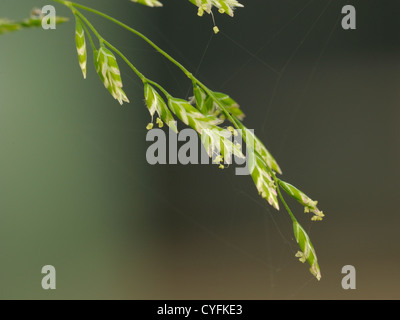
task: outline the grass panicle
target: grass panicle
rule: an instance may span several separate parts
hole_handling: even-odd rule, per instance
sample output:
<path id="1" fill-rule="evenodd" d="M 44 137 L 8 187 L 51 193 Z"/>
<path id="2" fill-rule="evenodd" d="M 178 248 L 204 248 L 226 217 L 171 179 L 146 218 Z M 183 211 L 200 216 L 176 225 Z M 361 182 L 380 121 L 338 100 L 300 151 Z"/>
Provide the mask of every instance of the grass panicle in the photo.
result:
<path id="1" fill-rule="evenodd" d="M 112 52 L 107 48 L 103 45 L 101 45 L 100 49 L 94 52 L 94 58 L 96 70 L 100 78 L 104 85 L 115 99 L 118 100 L 121 105 L 125 102 L 129 103 L 129 100 L 126 95 L 122 89 L 123 86 L 119 67 L 118 66 L 116 58 Z"/>
<path id="2" fill-rule="evenodd" d="M 216 117 L 211 115 L 205 115 L 191 105 L 188 101 L 170 96 L 168 99 L 168 104 L 171 110 L 181 121 L 195 130 L 200 134 L 201 134 L 204 129 L 211 129 L 213 126 L 221 124 L 223 121 Z"/>
<path id="3" fill-rule="evenodd" d="M 259 155 L 255 153 L 252 149 L 248 147 L 248 152 L 250 152 L 250 164 L 249 166 L 251 175 L 258 191 L 261 197 L 267 200 L 268 203 L 276 209 L 280 210 L 277 194 L 276 186 L 271 174 L 264 162 Z M 249 146 L 249 144 L 246 145 Z"/>
<path id="4" fill-rule="evenodd" d="M 110 20 L 139 36 L 169 60 L 182 70 L 193 83 L 193 96 L 189 101 L 171 96 L 162 86 L 148 79 L 133 66 L 128 59 L 124 56 L 114 47 L 111 48 L 123 58 L 144 83 L 145 95 L 145 101 L 153 120 L 154 115 L 158 113 L 157 124 L 161 127 L 165 122 L 173 131 L 178 132 L 174 121 L 173 114 L 186 125 L 197 131 L 208 154 L 215 162 L 220 164 L 220 169 L 224 168 L 223 162 L 230 164 L 233 156 L 244 158 L 241 146 L 234 142 L 234 137 L 239 131 L 246 145 L 249 159 L 249 168 L 251 176 L 260 195 L 275 209 L 280 210 L 278 196 L 291 217 L 293 221 L 296 240 L 302 252 L 297 254 L 300 259 L 309 262 L 311 266 L 310 272 L 319 280 L 321 276 L 315 251 L 307 234 L 297 221 L 280 192 L 280 187 L 287 192 L 291 190 L 291 196 L 295 195 L 304 207 L 315 214 L 314 220 L 319 220 L 323 215 L 316 207 L 316 203 L 289 185 L 276 178 L 276 174 L 282 174 L 282 170 L 276 160 L 257 136 L 242 124 L 245 115 L 237 102 L 226 94 L 210 90 L 177 61 L 142 34 L 118 21 L 104 14 L 81 5 L 75 6 L 90 11 Z M 101 41 L 110 46 L 97 32 L 90 24 L 88 25 Z M 235 126 L 226 128 L 221 126 L 227 119 Z M 117 64 L 110 51 L 105 56 L 110 58 L 114 65 Z M 149 123 L 146 128 L 150 130 L 155 127 L 153 123 Z M 102 80 L 106 78 L 107 72 L 100 72 Z M 168 102 L 166 104 L 159 91 L 164 95 Z M 208 5 L 215 2 L 206 1 Z M 105 86 L 110 90 L 113 86 Z M 113 74 L 119 75 L 119 70 Z M 90 23 L 84 18 L 85 23 Z M 98 67 L 97 70 L 104 70 Z M 202 2 L 203 7 L 206 2 Z M 80 12 L 79 17 L 83 17 Z M 117 85 L 117 89 L 121 87 Z"/>
<path id="5" fill-rule="evenodd" d="M 233 156 L 243 160 L 245 157 L 241 150 L 241 146 L 234 141 L 234 135 L 230 130 L 222 128 L 218 126 L 212 126 L 211 128 L 203 130 L 201 134 L 201 140 L 210 158 L 214 158 L 214 162 L 221 164 L 220 168 L 223 169 L 223 165 L 221 163 L 223 162 L 228 165 L 232 163 Z"/>

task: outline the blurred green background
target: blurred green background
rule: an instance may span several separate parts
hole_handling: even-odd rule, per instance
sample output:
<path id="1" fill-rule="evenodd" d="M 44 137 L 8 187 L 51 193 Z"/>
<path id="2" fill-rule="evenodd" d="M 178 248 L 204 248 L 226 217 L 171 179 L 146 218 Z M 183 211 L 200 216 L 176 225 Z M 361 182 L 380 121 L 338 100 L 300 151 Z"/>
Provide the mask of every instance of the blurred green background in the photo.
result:
<path id="1" fill-rule="evenodd" d="M 345 31 L 340 27 L 341 9 L 347 1 L 242 0 L 246 7 L 238 10 L 234 19 L 217 14 L 216 18 L 221 34 L 213 36 L 211 17 L 197 18 L 195 7 L 185 0 L 165 0 L 164 9 L 151 9 L 126 1 L 79 1 L 105 12 L 144 32 L 195 73 L 211 88 L 228 93 L 239 102 L 247 115 L 246 124 L 255 130 L 277 159 L 284 171 L 284 178 L 317 199 L 326 214 L 325 221 L 314 225 L 295 203 L 290 202 L 296 215 L 309 233 L 317 251 L 323 278 L 318 284 L 294 256 L 297 250 L 287 213 L 273 211 L 258 195 L 250 177 L 236 177 L 233 168 L 223 171 L 213 166 L 151 166 L 146 163 L 146 124 L 151 120 L 144 104 L 141 84 L 126 66 L 120 63 L 125 89 L 132 103 L 121 107 L 104 88 L 91 66 L 92 58 L 90 53 L 88 79 L 83 81 L 76 57 L 73 21 L 58 26 L 56 31 L 28 30 L 0 36 L 0 299 L 390 299 L 400 299 L 399 188 L 400 19 L 400 2 L 394 1 L 352 1 L 357 10 L 357 31 Z M 171 65 L 142 41 L 104 20 L 88 15 L 99 31 L 122 51 L 147 75 L 181 98 L 190 96 L 190 83 Z M 17 20 L 28 16 L 32 6 L 40 7 L 52 2 L 39 0 L 1 0 L 0 16 Z M 44 291 L 41 287 L 41 268 L 49 263 L 57 269 L 57 291 Z M 357 290 L 345 291 L 341 286 L 343 265 L 355 265 L 357 272 Z M 57 4 L 57 14 L 72 17 L 67 9 Z"/>

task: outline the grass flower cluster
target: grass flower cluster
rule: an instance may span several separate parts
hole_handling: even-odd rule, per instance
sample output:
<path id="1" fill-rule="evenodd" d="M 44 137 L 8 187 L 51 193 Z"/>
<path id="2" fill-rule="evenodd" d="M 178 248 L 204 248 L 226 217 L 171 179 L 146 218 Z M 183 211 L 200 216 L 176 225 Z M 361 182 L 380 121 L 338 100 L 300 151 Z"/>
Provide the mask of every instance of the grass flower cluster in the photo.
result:
<path id="1" fill-rule="evenodd" d="M 203 17 L 204 12 L 211 14 L 213 7 L 217 8 L 218 12 L 222 14 L 226 13 L 232 17 L 234 16 L 234 10 L 238 7 L 243 7 L 243 5 L 236 0 L 188 0 L 193 4 L 198 7 L 198 15 Z M 151 7 L 161 7 L 164 5 L 160 1 L 156 0 L 130 0 L 134 2 Z"/>
<path id="2" fill-rule="evenodd" d="M 208 154 L 223 169 L 225 164 L 230 164 L 233 156 L 241 158 L 245 157 L 242 151 L 242 146 L 235 143 L 233 137 L 240 135 L 245 143 L 249 160 L 249 171 L 259 194 L 276 210 L 280 210 L 281 202 L 292 220 L 294 236 L 301 250 L 295 255 L 303 262 L 308 262 L 312 274 L 320 281 L 321 274 L 316 253 L 309 237 L 297 220 L 283 197 L 281 190 L 298 201 L 305 211 L 313 214 L 312 221 L 321 221 L 324 215 L 317 207 L 317 202 L 312 200 L 303 192 L 278 177 L 282 171 L 276 160 L 257 136 L 243 124 L 245 115 L 238 103 L 233 100 L 229 95 L 211 90 L 182 65 L 140 32 L 100 11 L 70 1 L 52 0 L 68 7 L 74 15 L 76 22 L 75 39 L 79 65 L 85 79 L 88 71 L 87 60 L 87 40 L 89 40 L 94 56 L 94 68 L 105 87 L 113 97 L 121 104 L 130 102 L 124 91 L 120 70 L 117 61 L 117 57 L 125 62 L 142 81 L 144 89 L 144 100 L 151 117 L 151 121 L 146 128 L 150 131 L 154 126 L 154 121 L 159 127 L 168 126 L 173 132 L 178 132 L 175 117 L 188 126 L 197 131 Z M 131 32 L 142 39 L 183 72 L 193 84 L 193 97 L 188 100 L 173 96 L 158 83 L 148 78 L 120 51 L 102 36 L 82 12 L 88 12 L 104 18 Z M 199 15 L 204 12 L 211 13 L 212 8 L 216 7 L 220 13 L 226 13 L 233 17 L 234 8 L 243 6 L 236 0 L 188 0 L 199 7 Z M 1 21 L 0 26 L 0 33 L 24 27 L 21 24 Z M 162 6 L 161 2 L 154 0 L 131 0 L 152 7 Z M 30 19 L 23 23 L 28 26 L 36 26 L 38 21 Z M 223 124 L 230 121 L 229 127 Z"/>

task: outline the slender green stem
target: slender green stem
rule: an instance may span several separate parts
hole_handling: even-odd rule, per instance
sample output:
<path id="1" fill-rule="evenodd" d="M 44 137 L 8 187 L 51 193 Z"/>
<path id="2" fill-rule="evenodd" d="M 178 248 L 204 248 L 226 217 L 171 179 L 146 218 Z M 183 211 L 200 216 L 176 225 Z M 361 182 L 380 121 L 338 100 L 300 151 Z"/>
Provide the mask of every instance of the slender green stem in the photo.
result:
<path id="1" fill-rule="evenodd" d="M 155 82 L 151 80 L 147 79 L 147 81 L 150 85 L 151 84 L 156 87 L 164 94 L 167 99 L 168 99 L 172 98 L 172 94 L 171 96 L 162 86 Z"/>
<path id="2" fill-rule="evenodd" d="M 246 129 L 240 120 L 229 112 L 228 110 L 218 98 L 215 93 L 200 81 L 187 69 L 175 59 L 140 32 L 134 29 L 112 17 L 102 12 L 80 4 L 69 1 L 59 0 L 53 0 L 53 1 L 64 5 L 71 9 L 76 18 L 82 21 L 83 26 L 89 37 L 90 42 L 94 51 L 96 50 L 92 37 L 88 29 L 89 28 L 99 40 L 101 46 L 105 45 L 108 47 L 123 59 L 126 63 L 144 83 L 148 83 L 159 89 L 165 96 L 168 99 L 173 98 L 162 86 L 155 82 L 146 78 L 128 59 L 125 55 L 109 42 L 105 40 L 88 20 L 78 9 L 81 9 L 92 13 L 102 17 L 116 24 L 141 38 L 157 51 L 181 70 L 193 83 L 193 85 L 197 85 L 202 88 L 207 95 L 212 99 L 226 116 L 238 130 L 243 130 L 245 131 L 242 136 L 246 134 Z M 277 178 L 275 173 L 268 165 L 261 155 L 250 145 L 251 152 L 253 152 L 255 157 L 259 158 L 264 165 L 267 171 L 274 180 L 276 189 L 280 199 L 294 224 L 298 222 L 285 200 L 281 192 L 280 185 L 281 180 Z"/>
<path id="3" fill-rule="evenodd" d="M 70 5 L 68 1 L 58 0 L 54 0 L 52 1 L 57 2 L 67 6 L 71 6 Z"/>
<path id="4" fill-rule="evenodd" d="M 297 222 L 297 220 L 289 207 L 284 199 L 284 198 L 280 190 L 279 181 L 277 180 L 279 180 L 276 176 L 274 172 L 272 172 L 272 176 L 275 182 L 276 188 L 280 199 L 284 205 L 293 222 Z"/>
<path id="5" fill-rule="evenodd" d="M 148 80 L 125 56 L 125 55 L 121 54 L 123 53 L 117 49 L 117 48 L 107 41 L 103 39 L 104 44 L 105 44 L 112 50 L 122 58 L 126 63 L 136 74 L 142 81 L 144 83 L 146 83 Z"/>
<path id="6" fill-rule="evenodd" d="M 71 8 L 72 11 L 74 15 L 79 17 L 81 20 L 85 22 L 85 23 L 92 31 L 98 39 L 100 42 L 100 43 L 104 41 L 104 39 L 100 34 L 88 20 L 86 17 L 77 10 L 73 8 Z"/>

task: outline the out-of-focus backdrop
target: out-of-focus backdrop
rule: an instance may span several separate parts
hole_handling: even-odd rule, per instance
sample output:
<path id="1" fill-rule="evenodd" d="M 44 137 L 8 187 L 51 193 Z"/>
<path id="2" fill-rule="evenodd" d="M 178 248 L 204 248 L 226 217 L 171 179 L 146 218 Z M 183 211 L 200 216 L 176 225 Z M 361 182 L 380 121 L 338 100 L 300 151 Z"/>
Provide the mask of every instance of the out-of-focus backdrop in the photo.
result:
<path id="1" fill-rule="evenodd" d="M 297 250 L 287 213 L 274 211 L 259 197 L 250 177 L 235 177 L 233 168 L 222 171 L 214 166 L 150 166 L 146 161 L 146 124 L 151 120 L 143 102 L 142 85 L 131 71 L 120 61 L 125 90 L 132 102 L 120 107 L 104 88 L 94 70 L 90 52 L 88 79 L 83 81 L 76 57 L 73 21 L 58 26 L 56 31 L 28 30 L 0 36 L 0 299 L 7 299 L 389 299 L 400 298 L 399 190 L 400 94 L 400 3 L 396 1 L 352 0 L 357 10 L 357 30 L 345 31 L 341 28 L 341 9 L 348 1 L 279 0 L 243 1 L 245 8 L 237 10 L 234 19 L 216 13 L 216 22 L 222 33 L 213 36 L 211 16 L 198 17 L 194 6 L 185 0 L 165 0 L 164 9 L 148 8 L 127 1 L 80 1 L 105 12 L 142 31 L 191 70 L 212 89 L 228 93 L 239 102 L 247 115 L 246 124 L 258 134 L 278 160 L 284 172 L 284 178 L 316 198 L 327 216 L 323 223 L 312 223 L 299 206 L 290 201 L 294 212 L 309 233 L 317 251 L 323 279 L 318 283 L 294 256 Z M 190 96 L 190 83 L 170 64 L 140 39 L 98 17 L 87 14 L 94 25 L 147 75 L 181 98 Z M 1 0 L 0 16 L 17 20 L 28 16 L 32 7 L 50 4 L 49 0 Z M 41 267 L 52 264 L 57 269 L 57 290 L 43 291 Z M 344 291 L 341 286 L 342 268 L 351 264 L 357 269 L 357 290 Z M 72 17 L 66 8 L 55 4 L 59 15 Z"/>

